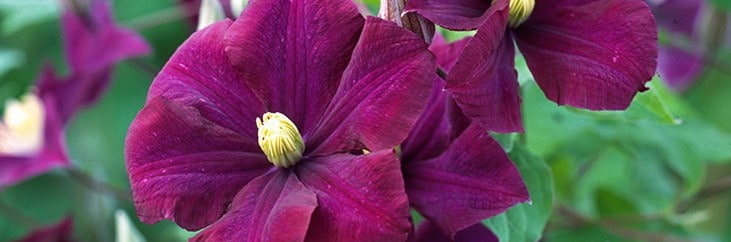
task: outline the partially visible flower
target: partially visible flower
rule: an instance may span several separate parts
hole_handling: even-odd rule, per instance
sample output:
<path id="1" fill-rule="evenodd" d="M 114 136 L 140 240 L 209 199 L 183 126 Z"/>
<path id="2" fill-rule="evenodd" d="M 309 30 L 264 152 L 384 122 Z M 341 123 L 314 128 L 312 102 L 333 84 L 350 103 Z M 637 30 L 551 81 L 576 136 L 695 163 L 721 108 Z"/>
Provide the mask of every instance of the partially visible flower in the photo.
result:
<path id="1" fill-rule="evenodd" d="M 49 95 L 37 96 L 36 92 L 29 92 L 17 100 L 6 100 L 4 117 L 0 125 L 0 189 L 12 185 L 28 178 L 45 172 L 54 168 L 68 166 L 70 163 L 66 153 L 63 135 L 63 126 L 56 111 L 56 106 L 53 98 Z"/>
<path id="2" fill-rule="evenodd" d="M 28 234 L 22 238 L 15 241 L 17 242 L 70 242 L 75 241 L 72 234 L 73 230 L 73 220 L 69 217 L 62 220 L 56 224 L 46 227 L 37 229 Z"/>
<path id="3" fill-rule="evenodd" d="M 428 220 L 425 220 L 418 228 L 416 232 L 416 242 L 445 242 L 449 241 L 468 242 L 498 242 L 499 238 L 488 228 L 484 225 L 480 223 L 475 224 L 463 230 L 462 230 L 452 237 L 446 234 L 435 224 Z"/>
<path id="4" fill-rule="evenodd" d="M 449 29 L 458 30 L 477 29 L 477 33 L 467 45 L 452 71 L 448 74 L 446 88 L 468 116 L 475 118 L 487 128 L 500 132 L 523 131 L 520 110 L 521 101 L 517 79 L 517 73 L 514 68 L 515 43 L 523 55 L 534 78 L 549 99 L 559 104 L 595 110 L 621 110 L 627 108 L 636 93 L 647 89 L 643 86 L 655 73 L 657 50 L 657 31 L 653 17 L 647 5 L 641 0 L 497 0 L 492 2 L 483 0 L 410 0 L 406 10 L 419 13 L 437 24 Z"/>
<path id="5" fill-rule="evenodd" d="M 451 238 L 458 232 L 483 220 L 503 212 L 516 204 L 529 201 L 529 194 L 517 169 L 503 149 L 480 124 L 463 115 L 447 92 L 443 90 L 445 83 L 438 77 L 434 83 L 431 98 L 426 110 L 417 122 L 409 136 L 403 144 L 401 157 L 406 187 L 410 205 L 426 218 L 435 224 Z M 463 40 L 448 45 L 438 37 L 430 48 L 437 58 L 438 64 L 446 70 L 451 70 L 459 54 L 469 40 Z"/>
<path id="6" fill-rule="evenodd" d="M 436 69 L 433 56 L 422 39 L 390 22 L 371 17 L 364 20 L 351 0 L 255 0 L 250 3 L 235 23 L 225 19 L 195 33 L 180 47 L 153 82 L 146 105 L 131 124 L 126 143 L 126 163 L 137 213 L 142 221 L 150 224 L 168 218 L 187 230 L 204 229 L 192 241 L 404 241 L 411 229 L 408 204 L 399 162 L 392 149 L 403 141 L 427 103 L 431 78 Z"/>
<path id="7" fill-rule="evenodd" d="M 43 69 L 33 90 L 18 101 L 7 101 L 3 122 L 0 126 L 0 187 L 8 186 L 56 167 L 63 167 L 71 165 L 65 149 L 63 130 L 66 124 L 79 110 L 96 102 L 108 85 L 114 65 L 121 60 L 148 52 L 149 48 L 143 39 L 133 32 L 118 26 L 113 22 L 108 3 L 104 0 L 91 0 L 90 8 L 85 12 L 74 11 L 74 7 L 67 5 L 62 16 L 62 28 L 65 55 L 70 67 L 70 75 L 66 77 L 58 77 L 50 66 Z"/>
<path id="8" fill-rule="evenodd" d="M 64 124 L 68 122 L 76 112 L 83 108 L 94 104 L 102 95 L 108 86 L 114 66 L 121 60 L 149 53 L 149 47 L 143 38 L 133 31 L 117 25 L 113 20 L 109 4 L 106 0 L 91 0 L 88 10 L 76 10 L 70 3 L 66 4 L 62 17 L 63 49 L 70 68 L 70 75 L 66 77 L 59 77 L 48 68 L 47 72 L 48 78 L 44 78 L 37 84 L 43 96 L 47 90 L 49 95 L 54 95 L 60 117 Z"/>

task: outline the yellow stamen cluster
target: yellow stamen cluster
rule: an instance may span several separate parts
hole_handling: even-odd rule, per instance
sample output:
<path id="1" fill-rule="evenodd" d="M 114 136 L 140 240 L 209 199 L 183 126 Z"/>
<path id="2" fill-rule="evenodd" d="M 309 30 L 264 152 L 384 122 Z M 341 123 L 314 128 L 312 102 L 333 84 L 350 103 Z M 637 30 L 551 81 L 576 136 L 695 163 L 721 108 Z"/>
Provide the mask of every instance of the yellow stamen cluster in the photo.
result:
<path id="1" fill-rule="evenodd" d="M 0 125 L 0 154 L 23 155 L 31 154 L 40 149 L 43 140 L 43 136 L 45 115 L 45 110 L 41 100 L 36 96 L 29 93 L 24 96 L 19 100 L 8 100 L 5 105 L 5 111 L 2 122 Z"/>
<path id="2" fill-rule="evenodd" d="M 528 19 L 532 12 L 534 8 L 535 4 L 535 0 L 510 0 L 509 9 L 509 18 L 508 23 L 509 27 L 515 28 L 519 26 Z M 498 0 L 492 0 L 493 3 Z"/>
<path id="3" fill-rule="evenodd" d="M 258 141 L 259 145 L 271 163 L 280 168 L 287 168 L 292 166 L 300 160 L 304 151 L 304 143 L 301 135 L 296 126 L 288 117 L 281 113 L 277 113 L 266 112 L 261 119 L 257 117 L 256 122 L 258 130 Z"/>

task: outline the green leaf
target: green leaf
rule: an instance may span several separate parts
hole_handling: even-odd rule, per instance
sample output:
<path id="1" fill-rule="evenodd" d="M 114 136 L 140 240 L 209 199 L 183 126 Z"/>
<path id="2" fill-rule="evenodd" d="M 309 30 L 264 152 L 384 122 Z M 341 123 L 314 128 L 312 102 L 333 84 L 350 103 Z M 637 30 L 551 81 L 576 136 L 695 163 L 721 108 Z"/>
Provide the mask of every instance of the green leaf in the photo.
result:
<path id="1" fill-rule="evenodd" d="M 119 208 L 115 213 L 116 231 L 116 242 L 145 242 L 145 239 L 135 227 L 131 220 L 125 211 Z"/>
<path id="2" fill-rule="evenodd" d="M 516 143 L 509 155 L 520 171 L 531 197 L 531 203 L 521 204 L 515 206 L 504 213 L 484 221 L 483 223 L 489 227 L 500 239 L 500 241 L 536 241 L 542 237 L 543 230 L 552 211 L 553 199 L 553 180 L 551 171 L 546 163 L 526 150 L 526 148 Z"/>
<path id="3" fill-rule="evenodd" d="M 4 75 L 9 71 L 22 65 L 25 60 L 25 56 L 20 52 L 15 50 L 5 49 L 0 49 L 0 78 Z"/>

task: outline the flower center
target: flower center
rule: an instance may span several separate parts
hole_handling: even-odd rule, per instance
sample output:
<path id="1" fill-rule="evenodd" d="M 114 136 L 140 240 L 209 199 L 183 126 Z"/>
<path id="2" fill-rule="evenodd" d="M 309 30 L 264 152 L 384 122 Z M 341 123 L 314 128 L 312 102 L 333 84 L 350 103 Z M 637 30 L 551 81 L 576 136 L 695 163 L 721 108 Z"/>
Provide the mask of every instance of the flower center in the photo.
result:
<path id="1" fill-rule="evenodd" d="M 535 4 L 535 0 L 510 0 L 509 9 L 509 16 L 508 25 L 513 28 L 515 28 L 519 26 L 528 19 L 532 12 L 534 8 Z M 498 0 L 492 0 L 493 3 Z"/>
<path id="2" fill-rule="evenodd" d="M 36 96 L 29 93 L 24 96 L 19 100 L 8 100 L 5 105 L 5 112 L 2 122 L 0 122 L 0 154 L 23 155 L 29 155 L 39 150 L 43 139 L 43 126 L 45 118 L 45 110 L 40 99 Z"/>
<path id="3" fill-rule="evenodd" d="M 282 168 L 287 168 L 297 163 L 302 157 L 304 150 L 304 143 L 302 137 L 295 124 L 282 113 L 277 113 L 266 112 L 261 119 L 257 117 L 256 122 L 258 130 L 258 143 L 270 162 L 276 166 Z"/>

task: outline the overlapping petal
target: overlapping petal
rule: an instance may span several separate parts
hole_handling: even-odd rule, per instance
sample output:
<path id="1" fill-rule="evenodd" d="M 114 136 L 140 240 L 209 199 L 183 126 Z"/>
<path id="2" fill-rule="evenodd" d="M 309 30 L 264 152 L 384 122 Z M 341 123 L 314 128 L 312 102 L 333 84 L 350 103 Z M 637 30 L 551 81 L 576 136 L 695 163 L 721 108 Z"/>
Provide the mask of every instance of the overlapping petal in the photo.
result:
<path id="1" fill-rule="evenodd" d="M 131 125 L 126 142 L 126 163 L 138 216 L 143 222 L 152 223 L 164 219 L 171 219 L 184 228 L 191 230 L 197 230 L 214 222 L 224 214 L 236 194 L 253 179 L 273 168 L 264 155 L 258 151 L 255 140 L 248 139 L 233 131 L 220 126 L 205 118 L 198 109 L 180 104 L 162 97 L 157 97 L 149 101 Z"/>
<path id="2" fill-rule="evenodd" d="M 519 88 L 517 80 L 517 73 L 514 67 L 514 49 L 512 37 L 506 29 L 509 14 L 506 2 L 496 2 L 488 11 L 493 12 L 487 22 L 479 28 L 476 34 L 468 43 L 454 66 L 448 74 L 446 88 L 453 96 L 466 115 L 472 117 L 482 124 L 487 129 L 499 132 L 522 132 L 523 128 L 520 111 L 521 99 L 519 95 Z"/>
<path id="3" fill-rule="evenodd" d="M 408 202 L 403 186 L 403 181 L 399 162 L 392 150 L 383 150 L 359 156 L 344 154 L 339 154 L 320 157 L 308 160 L 298 165 L 296 173 L 305 186 L 317 194 L 319 207 L 314 211 L 307 236 L 307 241 L 404 241 L 411 229 Z"/>
<path id="4" fill-rule="evenodd" d="M 489 229 L 480 223 L 471 226 L 457 233 L 453 238 L 443 233 L 437 225 L 426 219 L 417 229 L 416 242 L 443 242 L 448 241 L 471 242 L 498 242 L 499 238 Z"/>
<path id="5" fill-rule="evenodd" d="M 657 32 L 652 14 L 644 2 L 637 0 L 602 1 L 598 0 L 546 0 L 537 2 L 533 13 L 529 19 L 514 31 L 518 47 L 525 57 L 529 68 L 536 81 L 549 99 L 561 105 L 567 105 L 594 110 L 619 110 L 626 109 L 637 92 L 645 90 L 644 83 L 650 80 L 655 73 L 657 53 Z"/>
<path id="6" fill-rule="evenodd" d="M 255 123 L 256 118 L 264 114 L 266 110 L 261 101 L 254 94 L 245 81 L 247 77 L 230 63 L 225 51 L 224 36 L 232 24 L 231 20 L 224 20 L 195 33 L 185 42 L 171 58 L 152 83 L 148 95 L 148 99 L 161 96 L 198 109 L 205 118 L 217 124 L 237 132 L 250 141 L 253 146 L 247 148 L 256 149 L 257 131 Z"/>
<path id="7" fill-rule="evenodd" d="M 307 141 L 308 149 L 313 149 L 312 154 L 328 154 L 338 152 L 364 149 L 377 150 L 392 148 L 403 141 L 425 107 L 429 97 L 429 90 L 436 69 L 434 57 L 428 50 L 427 44 L 418 36 L 388 21 L 372 17 L 368 17 L 362 34 L 349 65 L 343 76 L 337 91 L 321 120 L 317 124 L 318 128 Z"/>
<path id="8" fill-rule="evenodd" d="M 407 1 L 406 12 L 415 12 L 421 15 L 435 23 L 445 28 L 453 30 L 472 30 L 477 28 L 483 24 L 490 15 L 486 11 L 490 5 L 490 1 L 478 0 L 411 0 Z"/>
<path id="9" fill-rule="evenodd" d="M 276 170 L 252 181 L 238 194 L 231 206 L 231 210 L 220 220 L 209 227 L 192 239 L 193 241 L 304 241 L 312 213 L 318 205 L 316 195 L 302 184 L 291 170 Z"/>
<path id="10" fill-rule="evenodd" d="M 292 1 L 285 0 L 252 0 L 241 16 L 245 16 L 234 23 L 225 38 L 227 45 L 227 53 L 231 61 L 242 72 L 242 80 L 247 83 L 262 101 L 267 111 L 280 112 L 288 116 L 299 128 L 304 135 L 308 134 L 324 111 L 336 90 L 343 72 L 347 65 L 363 24 L 363 18 L 350 0 Z"/>
<path id="11" fill-rule="evenodd" d="M 529 200 L 529 195 L 520 175 L 517 169 L 498 143 L 481 127 L 477 123 L 473 123 L 470 127 L 454 140 L 446 151 L 439 157 L 428 160 L 404 160 L 404 175 L 406 183 L 406 188 L 411 205 L 424 216 L 438 225 L 445 233 L 452 235 L 461 230 L 486 218 L 501 213 L 511 206 Z"/>

